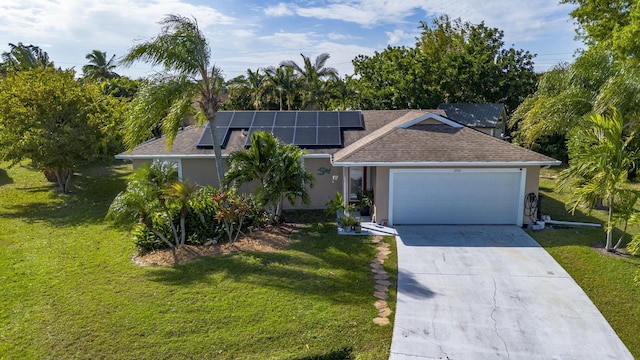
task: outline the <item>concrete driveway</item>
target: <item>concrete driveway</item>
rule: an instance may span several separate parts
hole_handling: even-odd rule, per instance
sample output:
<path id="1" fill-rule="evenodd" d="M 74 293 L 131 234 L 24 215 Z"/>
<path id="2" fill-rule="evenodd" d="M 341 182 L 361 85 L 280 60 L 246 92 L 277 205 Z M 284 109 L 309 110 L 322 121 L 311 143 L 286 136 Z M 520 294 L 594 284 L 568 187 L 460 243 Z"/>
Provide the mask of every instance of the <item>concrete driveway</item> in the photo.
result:
<path id="1" fill-rule="evenodd" d="M 579 286 L 551 256 L 521 229 L 515 226 L 398 226 L 398 295 L 390 359 L 583 359 L 633 359 L 631 355 L 602 315 Z"/>

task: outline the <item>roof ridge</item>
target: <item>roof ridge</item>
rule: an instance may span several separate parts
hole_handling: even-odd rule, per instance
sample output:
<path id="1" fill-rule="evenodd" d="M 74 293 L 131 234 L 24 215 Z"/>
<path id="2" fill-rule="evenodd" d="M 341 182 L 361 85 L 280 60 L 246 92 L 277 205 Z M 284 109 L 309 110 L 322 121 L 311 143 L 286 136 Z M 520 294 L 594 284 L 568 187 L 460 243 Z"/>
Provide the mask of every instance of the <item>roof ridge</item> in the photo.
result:
<path id="1" fill-rule="evenodd" d="M 388 123 L 369 134 L 357 140 L 351 144 L 333 154 L 333 158 L 335 159 L 348 156 L 352 154 L 363 146 L 380 137 L 390 132 L 398 126 L 426 114 L 431 113 L 428 111 L 422 111 L 412 110 L 402 116 Z"/>

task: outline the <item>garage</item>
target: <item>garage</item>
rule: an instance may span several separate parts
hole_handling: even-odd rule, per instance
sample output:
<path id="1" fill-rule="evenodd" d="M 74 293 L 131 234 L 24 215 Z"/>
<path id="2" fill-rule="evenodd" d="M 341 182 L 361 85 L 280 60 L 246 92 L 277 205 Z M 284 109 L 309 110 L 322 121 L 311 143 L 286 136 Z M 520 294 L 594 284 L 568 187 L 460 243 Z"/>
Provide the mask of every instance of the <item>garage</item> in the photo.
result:
<path id="1" fill-rule="evenodd" d="M 390 209 L 389 213 L 390 223 L 395 225 L 406 224 L 509 224 L 522 225 L 524 198 L 524 186 L 526 169 L 512 168 L 458 169 L 390 169 Z"/>

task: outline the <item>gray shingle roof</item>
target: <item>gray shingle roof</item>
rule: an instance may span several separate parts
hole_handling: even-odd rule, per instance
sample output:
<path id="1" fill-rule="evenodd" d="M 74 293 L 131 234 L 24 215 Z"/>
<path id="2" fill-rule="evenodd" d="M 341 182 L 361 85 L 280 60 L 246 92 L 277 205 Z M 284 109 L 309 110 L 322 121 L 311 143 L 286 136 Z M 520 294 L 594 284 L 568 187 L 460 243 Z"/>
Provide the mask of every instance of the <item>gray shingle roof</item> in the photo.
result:
<path id="1" fill-rule="evenodd" d="M 443 110 L 371 110 L 362 112 L 365 120 L 365 130 L 353 131 L 348 130 L 344 132 L 344 148 L 318 149 L 305 149 L 308 154 L 334 154 L 334 162 L 343 163 L 373 162 L 436 163 L 463 162 L 510 163 L 545 162 L 549 164 L 556 164 L 554 159 L 490 136 L 467 127 L 455 128 L 445 124 L 432 123 L 428 124 L 421 123 L 405 128 L 397 127 L 412 120 L 428 114 L 445 115 Z M 138 146 L 130 152 L 117 155 L 120 158 L 152 158 L 166 156 L 174 157 L 213 156 L 213 149 L 198 149 L 196 146 L 204 129 L 191 126 L 179 131 L 172 148 L 168 149 L 164 138 L 148 141 Z M 234 131 L 231 135 L 227 147 L 222 150 L 223 155 L 236 150 L 244 149 L 245 138 L 240 131 Z"/>
<path id="2" fill-rule="evenodd" d="M 194 126 L 189 126 L 183 130 L 179 131 L 174 141 L 172 148 L 168 149 L 164 138 L 150 140 L 138 146 L 130 152 L 122 153 L 117 156 L 121 158 L 163 156 L 176 156 L 180 155 L 191 156 L 196 156 L 213 155 L 213 149 L 197 149 L 197 145 L 203 130 Z M 365 130 L 345 130 L 343 134 L 345 147 L 385 125 L 412 111 L 410 110 L 363 110 L 361 112 L 365 120 Z M 230 136 L 229 141 L 225 149 L 222 150 L 223 155 L 238 150 L 244 149 L 245 139 L 241 131 L 233 131 Z M 308 154 L 333 154 L 342 148 L 330 148 L 328 149 L 304 149 Z M 444 111 L 434 109 L 429 111 L 441 115 L 445 115 Z"/>
<path id="3" fill-rule="evenodd" d="M 473 127 L 495 128 L 498 122 L 503 120 L 503 113 L 505 109 L 504 105 L 499 103 L 478 104 L 472 103 L 447 103 L 438 105 L 438 109 L 445 110 L 447 117 L 448 117 L 462 124 Z"/>
<path id="4" fill-rule="evenodd" d="M 434 165 L 445 163 L 458 163 L 462 164 L 471 163 L 494 163 L 510 163 L 524 165 L 528 163 L 544 165 L 559 165 L 558 161 L 546 156 L 499 139 L 468 127 L 456 128 L 446 124 L 428 123 L 419 123 L 406 128 L 397 127 L 414 115 L 419 116 L 419 112 L 400 119 L 393 124 L 384 127 L 364 138 L 359 142 L 341 150 L 334 155 L 334 162 L 338 164 L 347 164 L 360 163 L 364 164 L 401 163 L 407 164 L 416 163 L 416 165 L 428 163 Z"/>

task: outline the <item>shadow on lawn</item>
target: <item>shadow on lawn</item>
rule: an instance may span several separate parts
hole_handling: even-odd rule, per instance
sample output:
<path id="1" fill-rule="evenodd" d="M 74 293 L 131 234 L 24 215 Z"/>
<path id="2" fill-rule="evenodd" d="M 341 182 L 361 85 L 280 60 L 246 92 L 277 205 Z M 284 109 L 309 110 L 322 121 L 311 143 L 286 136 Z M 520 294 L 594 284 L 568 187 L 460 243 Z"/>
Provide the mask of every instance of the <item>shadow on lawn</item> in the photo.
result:
<path id="1" fill-rule="evenodd" d="M 331 351 L 327 353 L 321 355 L 317 355 L 307 356 L 300 358 L 295 359 L 297 360 L 347 360 L 354 359 L 353 354 L 353 348 L 347 347 L 339 350 Z"/>
<path id="2" fill-rule="evenodd" d="M 28 193 L 24 195 L 25 200 L 37 196 L 29 194 L 38 194 L 38 200 L 26 201 L 22 203 L 4 206 L 7 210 L 3 215 L 4 217 L 26 219 L 27 222 L 46 222 L 56 226 L 73 226 L 88 223 L 97 223 L 102 221 L 111 202 L 117 194 L 126 187 L 126 174 L 106 165 L 79 170 L 72 179 L 72 189 L 70 194 L 61 194 L 54 185 L 47 185 L 20 189 L 16 190 Z M 48 196 L 43 194 L 48 192 Z"/>
<path id="3" fill-rule="evenodd" d="M 538 232 L 534 232 L 533 237 L 542 245 L 546 247 L 551 247 L 571 245 L 577 245 L 594 247 L 599 246 L 603 246 L 606 239 L 606 235 L 603 227 L 597 228 L 575 227 L 567 227 L 547 224 L 545 229 Z M 604 222 L 592 215 L 589 215 L 585 209 L 578 209 L 573 216 L 565 207 L 565 203 L 547 195 L 543 195 L 541 210 L 543 214 L 550 215 L 552 220 L 600 224 L 604 227 Z M 616 242 L 623 232 L 618 226 L 614 231 L 613 235 L 614 243 Z M 623 246 L 632 237 L 627 231 L 624 236 Z M 595 212 L 604 210 L 592 210 Z"/>
<path id="4" fill-rule="evenodd" d="M 375 254 L 369 238 L 361 237 L 340 237 L 333 225 L 326 223 L 314 223 L 300 229 L 291 244 L 286 250 L 266 253 L 254 252 L 246 252 L 201 258 L 168 268 L 155 269 L 149 273 L 151 280 L 175 286 L 187 286 L 193 283 L 207 282 L 214 286 L 223 279 L 230 279 L 236 282 L 275 288 L 333 300 L 342 303 L 363 303 L 363 297 L 371 297 L 374 284 L 368 265 Z"/>
<path id="5" fill-rule="evenodd" d="M 2 169 L 0 169 L 0 186 L 11 184 L 14 182 L 12 178 L 7 174 L 6 170 Z"/>

